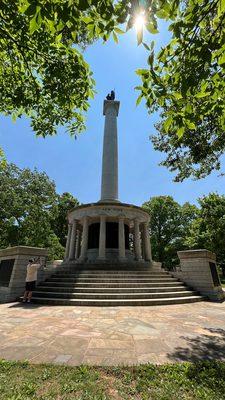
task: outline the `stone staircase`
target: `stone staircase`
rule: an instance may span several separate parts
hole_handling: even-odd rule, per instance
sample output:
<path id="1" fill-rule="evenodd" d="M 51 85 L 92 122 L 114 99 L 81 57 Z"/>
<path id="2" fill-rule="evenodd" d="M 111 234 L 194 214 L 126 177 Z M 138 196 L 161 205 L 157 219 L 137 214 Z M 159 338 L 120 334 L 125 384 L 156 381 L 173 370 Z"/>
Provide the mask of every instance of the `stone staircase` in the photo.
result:
<path id="1" fill-rule="evenodd" d="M 105 265 L 97 264 L 93 265 L 85 264 L 66 264 L 57 270 L 57 272 L 45 281 L 39 284 L 33 294 L 32 301 L 36 303 L 56 305 L 101 306 L 145 306 L 190 303 L 200 301 L 205 298 L 189 288 L 165 271 L 157 271 L 147 267 L 143 264 L 133 266 L 121 264 L 113 264 Z"/>

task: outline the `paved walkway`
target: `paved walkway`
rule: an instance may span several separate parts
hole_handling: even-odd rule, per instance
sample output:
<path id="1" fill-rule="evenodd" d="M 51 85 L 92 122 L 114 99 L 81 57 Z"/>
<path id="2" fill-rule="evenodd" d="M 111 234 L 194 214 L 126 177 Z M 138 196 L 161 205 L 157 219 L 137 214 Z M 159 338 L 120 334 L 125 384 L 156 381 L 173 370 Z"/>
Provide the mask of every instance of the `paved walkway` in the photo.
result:
<path id="1" fill-rule="evenodd" d="M 41 306 L 13 303 L 0 305 L 0 358 L 11 360 L 22 360 L 26 359 L 33 363 L 49 362 L 54 363 L 64 363 L 70 365 L 90 364 L 99 365 L 133 364 L 150 362 L 155 363 L 160 363 L 180 361 L 194 361 L 205 359 L 214 359 L 225 360 L 225 303 L 218 303 L 202 302 L 193 304 L 146 307 L 116 307 L 110 308 L 96 307 Z"/>

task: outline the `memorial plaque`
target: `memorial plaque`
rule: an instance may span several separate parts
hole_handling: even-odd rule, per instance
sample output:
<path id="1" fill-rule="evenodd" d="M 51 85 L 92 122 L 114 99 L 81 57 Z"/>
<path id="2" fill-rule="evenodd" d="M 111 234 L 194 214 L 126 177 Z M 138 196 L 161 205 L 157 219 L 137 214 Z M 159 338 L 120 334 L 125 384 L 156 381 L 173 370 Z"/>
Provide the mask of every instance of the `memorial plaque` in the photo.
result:
<path id="1" fill-rule="evenodd" d="M 221 285 L 218 273 L 216 266 L 216 264 L 212 262 L 209 262 L 209 264 L 210 268 L 213 281 L 213 282 L 215 286 L 219 286 Z"/>
<path id="2" fill-rule="evenodd" d="M 10 281 L 11 276 L 14 264 L 15 259 L 7 259 L 5 260 L 1 260 L 0 263 L 0 286 L 8 286 Z"/>

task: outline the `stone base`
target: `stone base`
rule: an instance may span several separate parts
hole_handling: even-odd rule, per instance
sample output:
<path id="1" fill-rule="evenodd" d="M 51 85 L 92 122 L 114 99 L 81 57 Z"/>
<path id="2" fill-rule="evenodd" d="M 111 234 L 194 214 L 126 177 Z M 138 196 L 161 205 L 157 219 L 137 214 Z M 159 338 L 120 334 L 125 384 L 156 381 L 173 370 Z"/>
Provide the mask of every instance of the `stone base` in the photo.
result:
<path id="1" fill-rule="evenodd" d="M 216 265 L 216 258 L 215 254 L 205 249 L 198 250 L 194 250 L 182 251 L 178 252 L 178 256 L 180 260 L 180 269 L 176 274 L 172 274 L 184 282 L 189 286 L 199 291 L 202 295 L 207 296 L 210 300 L 215 301 L 221 301 L 225 299 L 225 293 L 222 288 L 219 277 Z"/>
<path id="2" fill-rule="evenodd" d="M 48 250 L 43 248 L 32 247 L 24 246 L 16 246 L 0 250 L 0 262 L 8 260 L 14 260 L 12 270 L 10 275 L 8 281 L 4 283 L 0 281 L 0 302 L 4 303 L 7 302 L 12 301 L 19 297 L 24 292 L 25 288 L 26 269 L 29 259 L 38 257 L 43 258 L 43 262 L 48 255 Z M 44 276 L 43 271 L 39 271 L 39 276 Z"/>
<path id="3" fill-rule="evenodd" d="M 93 249 L 88 249 L 87 252 L 87 256 L 86 258 L 87 262 L 95 261 L 107 261 L 105 260 L 112 262 L 120 260 L 119 253 L 119 249 L 115 249 L 111 248 L 106 249 L 105 255 L 105 259 L 100 259 L 99 256 L 99 249 L 97 248 Z M 134 257 L 133 253 L 129 250 L 126 250 L 125 253 L 126 257 L 125 260 L 128 261 L 134 261 Z"/>

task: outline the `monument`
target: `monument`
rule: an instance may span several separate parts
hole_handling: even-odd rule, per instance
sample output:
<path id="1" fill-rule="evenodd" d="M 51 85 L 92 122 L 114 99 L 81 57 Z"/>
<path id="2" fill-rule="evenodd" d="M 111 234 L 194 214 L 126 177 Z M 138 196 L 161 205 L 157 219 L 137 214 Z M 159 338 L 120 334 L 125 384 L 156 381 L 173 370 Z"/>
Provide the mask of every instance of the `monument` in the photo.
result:
<path id="1" fill-rule="evenodd" d="M 118 197 L 118 154 L 117 119 L 119 112 L 120 102 L 116 100 L 114 90 L 104 99 L 103 114 L 105 117 L 104 136 L 102 165 L 101 198 L 98 202 L 79 206 L 70 211 L 68 215 L 68 219 L 69 223 L 65 258 L 64 262 L 74 263 L 93 262 L 97 262 L 106 263 L 111 261 L 116 262 L 128 262 L 133 263 L 140 262 L 152 264 L 151 250 L 149 232 L 149 214 L 139 207 L 134 205 L 121 203 Z"/>
<path id="2" fill-rule="evenodd" d="M 115 92 L 111 91 L 104 100 L 103 113 L 105 119 L 102 164 L 101 197 L 98 202 L 77 206 L 68 213 L 68 231 L 65 255 L 64 261 L 59 265 L 50 265 L 38 278 L 38 285 L 33 294 L 32 301 L 36 303 L 59 305 L 114 306 L 157 305 L 190 303 L 200 301 L 206 298 L 216 301 L 224 299 L 224 295 L 219 278 L 214 255 L 206 250 L 184 251 L 178 252 L 180 260 L 180 267 L 178 272 L 172 274 L 161 269 L 161 263 L 157 263 L 152 260 L 149 232 L 150 215 L 141 208 L 137 206 L 120 202 L 118 194 L 118 170 L 117 119 L 119 112 L 120 102 L 115 99 Z M 0 302 L 15 300 L 23 292 L 26 269 L 26 265 L 31 255 L 47 255 L 46 249 L 19 247 L 0 250 Z"/>

